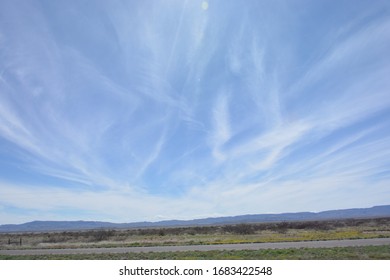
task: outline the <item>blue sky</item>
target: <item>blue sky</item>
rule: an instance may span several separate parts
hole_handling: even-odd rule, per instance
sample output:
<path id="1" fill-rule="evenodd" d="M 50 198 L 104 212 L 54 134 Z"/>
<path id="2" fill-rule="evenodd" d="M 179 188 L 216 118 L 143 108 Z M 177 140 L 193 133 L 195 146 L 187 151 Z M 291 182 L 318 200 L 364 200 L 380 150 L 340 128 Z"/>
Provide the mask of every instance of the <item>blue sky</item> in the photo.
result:
<path id="1" fill-rule="evenodd" d="M 246 214 L 328 210 L 390 204 L 390 1 L 350 1 L 308 0 L 284 1 L 198 0 L 100 1 L 2 0 L 0 4 L 0 224 L 25 222 L 33 220 L 100 220 L 118 222 L 195 218 Z"/>

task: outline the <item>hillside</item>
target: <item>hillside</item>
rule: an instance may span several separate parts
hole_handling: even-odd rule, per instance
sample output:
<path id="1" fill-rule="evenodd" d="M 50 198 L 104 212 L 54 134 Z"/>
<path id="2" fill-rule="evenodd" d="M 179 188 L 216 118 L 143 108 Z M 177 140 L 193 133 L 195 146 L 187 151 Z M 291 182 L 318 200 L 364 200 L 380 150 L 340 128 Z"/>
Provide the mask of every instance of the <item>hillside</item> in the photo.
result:
<path id="1" fill-rule="evenodd" d="M 200 226 L 226 224 L 253 223 L 267 222 L 288 221 L 322 220 L 335 219 L 363 218 L 382 217 L 390 217 L 390 204 L 383 206 L 377 206 L 369 208 L 363 208 L 349 209 L 325 211 L 316 213 L 312 212 L 285 213 L 277 214 L 258 214 L 211 218 L 188 220 L 173 220 L 154 222 L 117 223 L 102 222 L 96 221 L 35 221 L 22 224 L 12 224 L 0 225 L 0 232 L 41 232 L 67 230 L 84 230 L 108 228 L 113 229 L 139 228 L 154 227 L 192 226 Z"/>

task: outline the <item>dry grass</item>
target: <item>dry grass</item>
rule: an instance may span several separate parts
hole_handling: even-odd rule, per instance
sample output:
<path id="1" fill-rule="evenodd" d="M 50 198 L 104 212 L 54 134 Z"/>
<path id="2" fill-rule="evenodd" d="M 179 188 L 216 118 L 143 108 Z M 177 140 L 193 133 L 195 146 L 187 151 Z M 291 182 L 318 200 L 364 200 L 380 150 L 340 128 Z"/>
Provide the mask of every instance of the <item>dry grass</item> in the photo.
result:
<path id="1" fill-rule="evenodd" d="M 138 253 L 126 253 L 84 254 L 60 255 L 10 256 L 0 255 L 0 260 L 390 260 L 390 245 L 385 246 L 372 246 L 354 247 L 332 248 L 312 248 L 290 249 L 245 250 L 234 250 L 212 251 L 202 252 L 198 251 L 178 252 L 160 252 Z"/>
<path id="2" fill-rule="evenodd" d="M 70 231 L 66 232 L 0 234 L 0 249 L 29 248 L 68 248 L 101 247 L 147 246 L 176 245 L 215 244 L 295 241 L 369 238 L 390 237 L 390 218 L 380 218 L 376 219 L 358 219 L 321 221 L 266 223 L 200 227 L 187 227 L 116 230 Z M 22 245 L 18 244 L 22 238 Z"/>

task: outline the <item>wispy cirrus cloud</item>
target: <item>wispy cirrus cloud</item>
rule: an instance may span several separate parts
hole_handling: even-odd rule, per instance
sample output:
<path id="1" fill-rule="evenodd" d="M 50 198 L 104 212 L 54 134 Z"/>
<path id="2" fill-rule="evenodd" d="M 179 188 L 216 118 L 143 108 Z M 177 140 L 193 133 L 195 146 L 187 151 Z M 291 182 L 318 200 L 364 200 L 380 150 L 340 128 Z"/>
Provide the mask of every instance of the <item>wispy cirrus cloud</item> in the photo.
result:
<path id="1" fill-rule="evenodd" d="M 213 126 L 211 138 L 211 143 L 213 150 L 213 156 L 218 160 L 223 160 L 224 156 L 221 150 L 222 146 L 230 139 L 231 135 L 230 123 L 229 116 L 229 109 L 228 96 L 224 94 L 220 94 L 215 103 L 216 103 L 213 112 Z"/>
<path id="2" fill-rule="evenodd" d="M 236 3 L 217 0 L 209 3 L 208 9 L 202 9 L 202 1 L 183 1 L 173 0 L 132 3 L 113 1 L 88 7 L 78 2 L 54 3 L 45 1 L 23 5 L 10 1 L 1 2 L 0 8 L 0 206 L 5 213 L 0 222 L 25 221 L 39 217 L 51 219 L 105 219 L 119 221 L 168 218 L 187 218 L 250 213 L 321 210 L 336 208 L 361 207 L 388 203 L 389 128 L 389 67 L 388 50 L 390 46 L 388 5 L 384 3 L 335 4 L 322 2 L 324 8 L 319 10 L 317 2 L 300 8 L 277 2 Z"/>

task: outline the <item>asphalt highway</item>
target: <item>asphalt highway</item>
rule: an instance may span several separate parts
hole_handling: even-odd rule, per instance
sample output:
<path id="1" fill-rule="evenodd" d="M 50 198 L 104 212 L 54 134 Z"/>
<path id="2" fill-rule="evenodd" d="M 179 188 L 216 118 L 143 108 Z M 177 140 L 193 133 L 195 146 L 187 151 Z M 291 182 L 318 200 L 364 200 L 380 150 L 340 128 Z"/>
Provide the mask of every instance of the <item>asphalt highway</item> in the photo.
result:
<path id="1" fill-rule="evenodd" d="M 304 248 L 320 248 L 343 247 L 358 246 L 381 245 L 390 245 L 390 238 L 376 238 L 372 239 L 339 240 L 319 241 L 288 242 L 270 243 L 257 243 L 235 244 L 207 245 L 170 246 L 146 247 L 125 247 L 103 248 L 88 248 L 66 249 L 36 249 L 14 250 L 0 250 L 0 255 L 44 255 L 51 254 L 55 255 L 74 254 L 88 254 L 111 253 L 129 253 L 152 252 L 192 251 L 201 251 L 224 250 L 250 250 L 273 249 Z"/>

